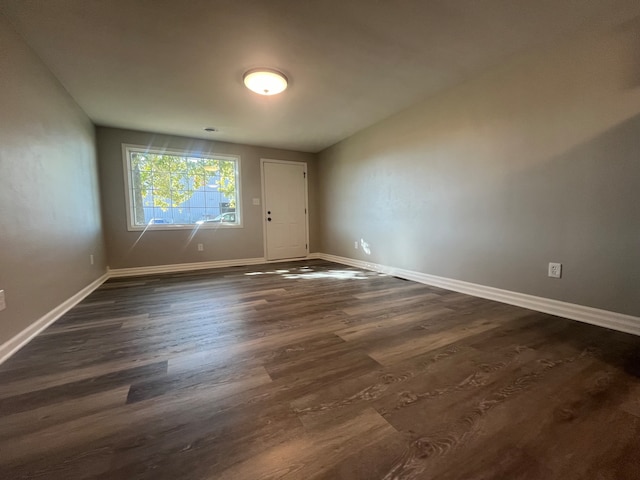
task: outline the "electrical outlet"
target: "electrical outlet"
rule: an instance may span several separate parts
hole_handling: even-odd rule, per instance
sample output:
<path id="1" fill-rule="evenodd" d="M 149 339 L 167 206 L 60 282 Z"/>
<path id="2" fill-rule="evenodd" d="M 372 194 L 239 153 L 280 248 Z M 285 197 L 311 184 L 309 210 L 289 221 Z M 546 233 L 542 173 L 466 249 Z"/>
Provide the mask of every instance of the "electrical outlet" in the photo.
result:
<path id="1" fill-rule="evenodd" d="M 94 255 L 92 254 L 88 257 L 90 257 L 90 265 L 94 265 Z"/>
<path id="2" fill-rule="evenodd" d="M 359 242 L 356 240 L 354 243 L 354 248 L 357 249 L 359 248 Z"/>
<path id="3" fill-rule="evenodd" d="M 199 251 L 203 251 L 204 249 L 204 247 L 202 243 L 198 243 L 197 246 L 197 250 Z"/>
<path id="4" fill-rule="evenodd" d="M 4 290 L 0 290 L 0 310 L 4 310 L 6 308 L 5 295 Z"/>
<path id="5" fill-rule="evenodd" d="M 550 262 L 548 266 L 548 276 L 552 278 L 561 278 L 562 270 L 562 264 L 560 263 L 554 263 Z"/>

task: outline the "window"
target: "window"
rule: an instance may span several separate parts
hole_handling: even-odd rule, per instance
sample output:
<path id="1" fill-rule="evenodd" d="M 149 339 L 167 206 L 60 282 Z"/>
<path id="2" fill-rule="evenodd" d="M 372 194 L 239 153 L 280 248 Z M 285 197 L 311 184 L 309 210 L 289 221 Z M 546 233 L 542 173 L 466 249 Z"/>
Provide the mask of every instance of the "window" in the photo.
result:
<path id="1" fill-rule="evenodd" d="M 139 146 L 123 145 L 128 216 L 128 226 L 129 230 L 155 229 L 239 227 L 241 216 L 239 201 L 239 158 L 234 156 L 211 154 L 203 155 L 191 152 L 168 150 L 156 150 Z"/>

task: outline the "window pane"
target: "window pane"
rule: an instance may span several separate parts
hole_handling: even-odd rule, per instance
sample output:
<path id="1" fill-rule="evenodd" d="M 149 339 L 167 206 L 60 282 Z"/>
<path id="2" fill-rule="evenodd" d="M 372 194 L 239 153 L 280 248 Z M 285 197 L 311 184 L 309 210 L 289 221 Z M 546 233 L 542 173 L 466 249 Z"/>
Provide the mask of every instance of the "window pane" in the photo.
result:
<path id="1" fill-rule="evenodd" d="M 171 207 L 184 207 L 186 202 L 191 198 L 192 192 L 187 190 L 172 190 L 171 195 Z"/>
<path id="2" fill-rule="evenodd" d="M 203 208 L 191 208 L 190 211 L 190 223 L 194 223 L 201 220 L 205 220 L 207 218 L 205 214 L 205 209 Z"/>
<path id="3" fill-rule="evenodd" d="M 202 202 L 208 206 L 216 206 L 219 202 L 218 203 L 219 194 L 215 191 L 208 190 L 206 191 L 201 193 Z"/>
<path id="4" fill-rule="evenodd" d="M 195 191 L 192 196 L 191 199 L 190 203 L 192 207 L 204 207 L 206 206 L 205 201 L 205 192 L 201 191 Z"/>
<path id="5" fill-rule="evenodd" d="M 168 208 L 170 200 L 170 192 L 165 192 L 161 190 L 154 189 L 149 197 L 149 205 L 158 208 Z"/>
<path id="6" fill-rule="evenodd" d="M 221 156 L 202 158 L 191 155 L 169 154 L 159 151 L 137 150 L 130 146 L 128 162 L 129 171 L 127 176 L 132 226 L 150 224 L 190 225 L 205 219 L 211 219 L 227 212 L 235 212 L 237 207 L 238 160 L 233 157 Z M 225 217 L 224 223 L 232 219 L 235 215 Z"/>
<path id="7" fill-rule="evenodd" d="M 182 208 L 171 208 L 167 210 L 167 214 L 170 219 L 172 224 L 180 224 L 184 223 L 184 219 L 188 217 L 188 209 Z"/>

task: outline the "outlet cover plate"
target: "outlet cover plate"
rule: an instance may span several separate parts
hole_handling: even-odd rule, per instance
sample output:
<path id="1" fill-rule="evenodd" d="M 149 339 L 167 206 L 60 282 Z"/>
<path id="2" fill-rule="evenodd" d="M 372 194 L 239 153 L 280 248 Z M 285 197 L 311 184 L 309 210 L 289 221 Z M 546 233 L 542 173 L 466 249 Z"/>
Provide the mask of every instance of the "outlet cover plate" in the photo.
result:
<path id="1" fill-rule="evenodd" d="M 548 266 L 548 276 L 552 278 L 561 278 L 562 270 L 562 265 L 563 264 L 559 263 L 550 262 Z"/>

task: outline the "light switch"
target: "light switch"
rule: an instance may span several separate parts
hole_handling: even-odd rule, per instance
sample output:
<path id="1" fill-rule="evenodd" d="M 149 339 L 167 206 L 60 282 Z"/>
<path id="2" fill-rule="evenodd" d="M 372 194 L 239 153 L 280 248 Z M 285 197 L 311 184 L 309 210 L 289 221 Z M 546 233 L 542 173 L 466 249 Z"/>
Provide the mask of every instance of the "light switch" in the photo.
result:
<path id="1" fill-rule="evenodd" d="M 254 205 L 259 206 L 260 204 L 260 199 L 258 198 L 253 198 L 252 202 L 253 204 Z"/>

